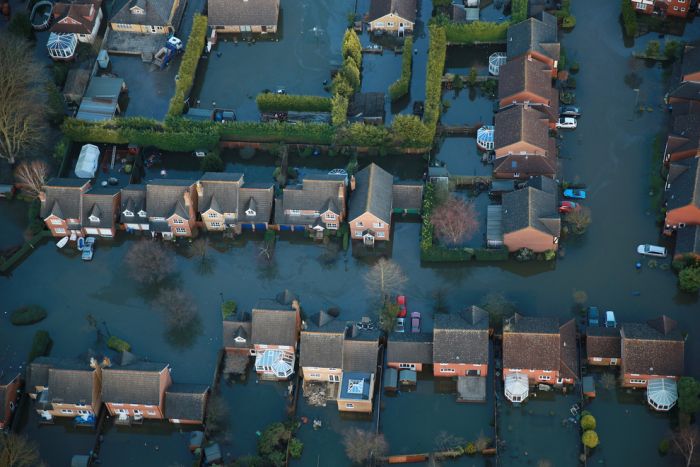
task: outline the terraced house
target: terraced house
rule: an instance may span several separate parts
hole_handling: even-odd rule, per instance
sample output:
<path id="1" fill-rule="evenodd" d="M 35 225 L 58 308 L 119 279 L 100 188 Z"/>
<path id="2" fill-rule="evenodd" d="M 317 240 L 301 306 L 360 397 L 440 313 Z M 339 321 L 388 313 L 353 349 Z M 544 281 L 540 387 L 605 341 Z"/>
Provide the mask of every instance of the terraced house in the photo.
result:
<path id="1" fill-rule="evenodd" d="M 146 209 L 146 186 L 131 184 L 121 189 L 120 202 L 120 213 L 119 222 L 126 231 L 133 231 L 150 230 L 150 226 L 148 216 Z"/>
<path id="2" fill-rule="evenodd" d="M 586 329 L 586 341 L 587 361 L 589 365 L 600 366 L 619 366 L 621 362 L 621 343 L 620 328 L 599 327 L 593 326 Z"/>
<path id="3" fill-rule="evenodd" d="M 484 377 L 488 375 L 489 351 L 489 319 L 486 311 L 476 306 L 472 306 L 460 314 L 436 314 L 433 333 L 433 373 L 435 377 L 474 376 L 480 376 Z"/>
<path id="4" fill-rule="evenodd" d="M 675 162 L 670 164 L 665 188 L 665 205 L 666 209 L 664 233 L 671 235 L 674 231 L 679 231 L 690 226 L 700 225 L 700 166 L 698 157 L 694 157 Z"/>
<path id="5" fill-rule="evenodd" d="M 73 235 L 81 236 L 83 234 L 81 221 L 83 193 L 87 192 L 90 187 L 90 182 L 82 179 L 54 178 L 48 181 L 39 195 L 41 206 L 40 215 L 54 237 L 63 237 Z"/>
<path id="6" fill-rule="evenodd" d="M 129 424 L 146 419 L 165 419 L 165 395 L 167 390 L 172 384 L 169 365 L 165 363 L 145 362 L 138 362 L 126 366 L 105 368 L 102 372 L 102 389 L 101 396 L 111 416 L 116 417 L 116 424 Z"/>
<path id="7" fill-rule="evenodd" d="M 258 375 L 262 378 L 273 380 L 287 380 L 294 372 L 297 347 L 301 325 L 301 320 L 299 303 L 296 299 L 289 304 L 284 304 L 276 300 L 263 299 L 258 301 L 252 311 L 252 333 L 251 342 L 253 346 L 252 353 L 255 357 L 255 368 Z"/>
<path id="8" fill-rule="evenodd" d="M 507 33 L 507 60 L 511 60 L 523 56 L 528 56 L 546 65 L 550 69 L 552 78 L 557 77 L 558 65 L 560 54 L 560 45 L 558 41 L 558 33 L 557 18 L 547 12 L 541 12 L 526 20 L 509 27 Z"/>
<path id="9" fill-rule="evenodd" d="M 85 235 L 98 235 L 104 237 L 113 237 L 116 233 L 116 225 L 121 193 L 118 188 L 110 187 L 95 187 L 82 195 L 82 224 Z"/>
<path id="10" fill-rule="evenodd" d="M 171 239 L 175 237 L 190 237 L 196 224 L 197 202 L 197 193 L 194 180 L 173 180 L 161 179 L 148 182 L 146 189 L 146 206 L 149 222 L 149 229 L 153 236 L 160 236 L 164 239 Z"/>
<path id="11" fill-rule="evenodd" d="M 433 364 L 433 335 L 430 333 L 416 333 L 410 332 L 396 333 L 390 334 L 387 346 L 387 367 L 401 370 L 406 369 L 421 372 L 425 366 Z"/>
<path id="12" fill-rule="evenodd" d="M 165 416 L 171 423 L 192 425 L 192 424 L 202 424 L 205 416 L 209 392 L 209 387 L 205 385 L 187 384 L 174 384 L 169 386 L 165 393 Z"/>

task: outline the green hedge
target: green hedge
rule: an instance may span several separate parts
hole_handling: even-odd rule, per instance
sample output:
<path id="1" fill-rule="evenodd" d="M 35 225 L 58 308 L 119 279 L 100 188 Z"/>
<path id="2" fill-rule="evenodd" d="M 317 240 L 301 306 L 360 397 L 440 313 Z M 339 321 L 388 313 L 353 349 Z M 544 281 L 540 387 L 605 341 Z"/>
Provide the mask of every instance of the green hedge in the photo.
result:
<path id="1" fill-rule="evenodd" d="M 481 249 L 474 249 L 475 259 L 478 261 L 507 261 L 509 258 L 509 253 L 506 248 L 488 249 L 481 248 Z"/>
<path id="2" fill-rule="evenodd" d="M 391 133 L 395 146 L 400 147 L 424 147 L 428 149 L 432 146 L 434 134 L 419 118 L 413 115 L 397 115 L 392 123 L 391 129 Z"/>
<path id="3" fill-rule="evenodd" d="M 41 321 L 46 318 L 47 314 L 46 310 L 40 306 L 36 305 L 28 305 L 12 312 L 11 315 L 10 320 L 13 325 L 30 325 Z"/>
<path id="4" fill-rule="evenodd" d="M 130 351 L 131 347 L 128 342 L 115 336 L 110 336 L 107 342 L 107 346 L 112 349 L 118 352 Z"/>
<path id="5" fill-rule="evenodd" d="M 463 44 L 467 45 L 482 42 L 502 42 L 506 40 L 507 32 L 510 22 L 504 22 L 500 23 L 490 22 L 476 21 L 471 23 L 450 23 L 444 26 L 447 42 L 451 44 Z"/>
<path id="6" fill-rule="evenodd" d="M 511 7 L 511 19 L 512 23 L 518 23 L 527 19 L 528 0 L 512 0 Z"/>
<path id="7" fill-rule="evenodd" d="M 42 330 L 36 332 L 34 336 L 30 352 L 28 358 L 28 363 L 31 363 L 34 359 L 38 357 L 47 355 L 49 351 L 52 344 L 52 341 L 48 332 Z"/>
<path id="8" fill-rule="evenodd" d="M 311 112 L 331 112 L 331 98 L 321 96 L 295 95 L 268 93 L 259 94 L 256 99 L 257 106 L 261 112 L 288 111 Z"/>
<path id="9" fill-rule="evenodd" d="M 400 78 L 389 86 L 389 95 L 392 101 L 395 101 L 409 94 L 412 68 L 413 46 L 413 39 L 411 35 L 405 39 L 402 56 L 402 69 Z"/>
<path id="10" fill-rule="evenodd" d="M 447 248 L 440 246 L 432 246 L 430 249 L 421 251 L 421 260 L 428 262 L 466 262 L 474 260 L 474 249 L 470 248 Z"/>
<path id="11" fill-rule="evenodd" d="M 355 123 L 343 126 L 337 129 L 335 135 L 334 144 L 341 146 L 378 147 L 387 147 L 390 145 L 391 137 L 388 129 L 384 126 L 366 125 L 362 123 Z"/>
<path id="12" fill-rule="evenodd" d="M 632 38 L 636 36 L 637 32 L 637 23 L 636 14 L 633 7 L 631 2 L 628 0 L 621 0 L 621 13 L 625 36 Z"/>
<path id="13" fill-rule="evenodd" d="M 38 233 L 28 241 L 16 252 L 8 258 L 0 257 L 0 273 L 6 272 L 14 266 L 27 254 L 34 250 L 35 246 L 45 238 L 51 237 L 51 232 L 47 230 L 43 230 Z"/>
<path id="14" fill-rule="evenodd" d="M 423 122 L 434 137 L 439 119 L 442 105 L 442 78 L 445 64 L 447 44 L 446 37 L 445 28 L 434 25 L 430 25 L 429 30 L 430 40 L 428 54 L 426 77 L 426 97 L 424 107 L 424 111 Z"/>
<path id="15" fill-rule="evenodd" d="M 185 101 L 193 85 L 200 58 L 204 48 L 207 31 L 207 17 L 199 14 L 195 14 L 191 31 L 181 62 L 176 83 L 175 93 L 171 99 L 168 112 L 168 116 L 178 116 L 183 113 Z"/>
<path id="16" fill-rule="evenodd" d="M 226 300 L 221 306 L 222 319 L 227 319 L 234 316 L 236 312 L 237 308 L 237 303 L 232 300 Z M 275 232 L 268 230 L 266 233 L 267 236 L 267 232 Z"/>
<path id="17" fill-rule="evenodd" d="M 300 143 L 327 145 L 332 143 L 335 132 L 333 126 L 323 123 L 300 123 L 292 124 L 280 122 L 269 122 L 265 123 L 255 122 L 227 122 L 219 125 L 220 135 L 223 140 L 266 142 Z"/>

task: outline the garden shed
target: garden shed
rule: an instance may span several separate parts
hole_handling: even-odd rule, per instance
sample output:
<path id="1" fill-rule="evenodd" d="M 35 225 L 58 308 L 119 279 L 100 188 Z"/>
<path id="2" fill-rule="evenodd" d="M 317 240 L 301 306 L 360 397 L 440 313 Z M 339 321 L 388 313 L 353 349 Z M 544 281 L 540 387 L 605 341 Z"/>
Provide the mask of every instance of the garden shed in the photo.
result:
<path id="1" fill-rule="evenodd" d="M 51 58 L 55 60 L 70 60 L 74 57 L 78 41 L 76 34 L 66 34 L 50 33 L 47 43 L 47 49 Z"/>
<path id="2" fill-rule="evenodd" d="M 400 384 L 405 385 L 417 385 L 417 375 L 416 371 L 407 369 L 402 369 L 399 374 L 399 380 Z"/>
<path id="3" fill-rule="evenodd" d="M 79 178 L 93 178 L 96 171 L 100 154 L 100 150 L 97 146 L 90 144 L 86 144 L 81 149 L 80 154 L 75 169 L 75 175 Z"/>
<path id="4" fill-rule="evenodd" d="M 661 378 L 659 379 L 653 379 L 648 382 L 647 389 L 647 401 L 654 410 L 661 411 L 668 411 L 676 405 L 678 398 L 677 385 L 674 379 Z"/>
<path id="5" fill-rule="evenodd" d="M 487 208 L 487 247 L 493 248 L 503 246 L 503 236 L 502 205 L 489 205 Z"/>
<path id="6" fill-rule="evenodd" d="M 84 69 L 73 69 L 68 72 L 65 84 L 63 90 L 63 95 L 66 102 L 69 103 L 79 104 L 85 92 L 91 75 L 90 70 Z"/>
<path id="7" fill-rule="evenodd" d="M 523 402 L 528 398 L 529 392 L 529 384 L 527 375 L 520 373 L 513 373 L 505 377 L 505 388 L 504 392 L 507 399 L 514 403 L 519 403 Z"/>
<path id="8" fill-rule="evenodd" d="M 389 391 L 392 392 L 398 390 L 398 373 L 397 369 L 393 368 L 386 368 L 384 372 L 384 379 L 383 377 L 385 391 Z"/>

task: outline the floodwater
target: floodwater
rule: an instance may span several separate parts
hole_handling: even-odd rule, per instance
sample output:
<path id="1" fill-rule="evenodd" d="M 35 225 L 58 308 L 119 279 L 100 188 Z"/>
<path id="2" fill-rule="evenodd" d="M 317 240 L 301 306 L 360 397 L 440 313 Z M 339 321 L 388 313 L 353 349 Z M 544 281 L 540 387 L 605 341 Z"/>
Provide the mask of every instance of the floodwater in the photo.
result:
<path id="1" fill-rule="evenodd" d="M 0 199 L 0 217 L 5 222 L 3 228 L 0 232 L 0 251 L 20 245 L 24 242 L 24 230 L 27 226 L 27 208 L 28 204 L 24 201 L 16 200 L 9 201 L 5 199 Z"/>

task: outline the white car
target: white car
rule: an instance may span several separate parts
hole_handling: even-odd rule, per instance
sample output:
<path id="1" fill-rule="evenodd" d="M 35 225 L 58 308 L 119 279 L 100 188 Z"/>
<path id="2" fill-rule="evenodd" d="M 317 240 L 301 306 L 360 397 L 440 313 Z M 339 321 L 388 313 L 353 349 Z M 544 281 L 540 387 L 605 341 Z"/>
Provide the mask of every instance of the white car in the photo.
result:
<path id="1" fill-rule="evenodd" d="M 666 248 L 660 246 L 647 244 L 637 246 L 637 252 L 642 255 L 658 257 L 664 258 L 667 256 L 667 252 Z"/>
<path id="2" fill-rule="evenodd" d="M 395 327 L 394 332 L 401 333 L 405 332 L 405 318 L 397 318 L 396 324 Z"/>
<path id="3" fill-rule="evenodd" d="M 571 117 L 562 117 L 557 120 L 556 124 L 556 128 L 558 128 L 575 129 L 577 126 L 577 121 L 575 118 Z"/>

